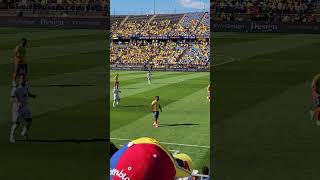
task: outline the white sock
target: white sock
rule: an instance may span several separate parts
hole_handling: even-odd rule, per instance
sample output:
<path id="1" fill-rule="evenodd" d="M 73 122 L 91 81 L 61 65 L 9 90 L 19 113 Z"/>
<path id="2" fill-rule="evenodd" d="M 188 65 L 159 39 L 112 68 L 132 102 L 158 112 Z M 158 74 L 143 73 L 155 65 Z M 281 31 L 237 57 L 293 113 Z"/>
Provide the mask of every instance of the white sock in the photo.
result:
<path id="1" fill-rule="evenodd" d="M 28 130 L 26 126 L 24 126 L 21 132 L 21 136 L 25 136 L 26 135 Z"/>
<path id="2" fill-rule="evenodd" d="M 310 110 L 310 116 L 311 120 L 314 120 L 314 111 L 312 110 Z"/>
<path id="3" fill-rule="evenodd" d="M 116 101 L 113 101 L 113 107 L 115 107 L 115 105 Z"/>
<path id="4" fill-rule="evenodd" d="M 15 131 L 17 127 L 17 125 L 15 122 L 11 127 L 10 135 L 10 139 L 14 139 Z"/>
<path id="5" fill-rule="evenodd" d="M 119 101 L 117 101 L 117 106 L 119 106 Z"/>

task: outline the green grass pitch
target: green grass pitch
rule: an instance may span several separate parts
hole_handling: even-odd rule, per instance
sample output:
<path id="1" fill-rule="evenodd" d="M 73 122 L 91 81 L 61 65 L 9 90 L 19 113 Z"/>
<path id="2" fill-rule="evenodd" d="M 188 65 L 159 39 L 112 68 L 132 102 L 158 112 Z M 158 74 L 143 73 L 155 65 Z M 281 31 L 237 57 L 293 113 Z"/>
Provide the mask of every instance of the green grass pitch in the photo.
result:
<path id="1" fill-rule="evenodd" d="M 106 30 L 71 30 L 19 28 L 0 28 L 0 35 L 0 115 L 0 152 L 1 156 L 0 169 L 0 179 L 21 180 L 35 180 L 39 179 L 54 180 L 60 179 L 69 180 L 80 179 L 85 180 L 92 179 L 99 180 L 107 178 L 107 163 L 109 162 L 107 152 L 107 142 L 97 140 L 107 138 L 108 126 L 106 115 L 106 86 L 106 71 L 107 43 L 104 39 Z M 27 50 L 27 57 L 29 69 L 29 83 L 33 91 L 37 96 L 37 100 L 30 99 L 30 107 L 34 117 L 30 137 L 31 143 L 20 141 L 11 145 L 8 140 L 11 117 L 11 107 L 9 99 L 11 87 L 11 78 L 13 70 L 13 50 L 22 37 L 29 39 L 29 46 Z M 17 140 L 21 139 L 17 133 Z"/>
<path id="2" fill-rule="evenodd" d="M 320 44 L 320 35 L 259 33 L 212 33 L 211 36 L 214 53 L 213 76 L 215 98 L 213 104 L 212 138 L 213 144 L 213 162 L 212 167 L 216 180 L 271 180 L 315 180 L 320 178 L 320 172 L 318 166 L 320 162 L 319 149 L 320 130 L 310 118 L 309 111 L 312 107 L 311 94 L 311 80 L 320 70 L 320 56 L 319 52 Z"/>
<path id="3" fill-rule="evenodd" d="M 209 83 L 209 72 L 198 72 L 194 73 L 188 72 L 152 72 L 152 81 L 149 86 L 146 76 L 147 72 L 141 71 L 110 71 L 110 85 L 111 131 L 110 137 L 112 142 L 119 146 L 126 144 L 130 139 L 134 139 L 142 137 L 150 137 L 155 138 L 161 142 L 172 154 L 179 153 L 186 153 L 193 159 L 194 169 L 201 170 L 202 166 L 209 166 L 210 144 L 210 104 L 207 99 L 207 87 Z M 156 95 L 160 96 L 160 104 L 163 110 L 159 117 L 159 128 L 152 127 L 153 121 L 153 117 L 150 110 L 151 102 Z M 119 73 L 120 90 L 122 91 L 120 94 L 121 102 L 119 107 L 112 108 L 113 93 L 112 90 L 114 81 L 113 78 L 116 73 Z"/>

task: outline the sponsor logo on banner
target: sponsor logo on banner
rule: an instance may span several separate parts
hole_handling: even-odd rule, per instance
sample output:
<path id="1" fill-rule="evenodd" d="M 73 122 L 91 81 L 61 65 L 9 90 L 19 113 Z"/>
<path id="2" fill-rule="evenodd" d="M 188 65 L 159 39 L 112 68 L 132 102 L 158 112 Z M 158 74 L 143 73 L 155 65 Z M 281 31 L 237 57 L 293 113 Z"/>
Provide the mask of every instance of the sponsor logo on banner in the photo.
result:
<path id="1" fill-rule="evenodd" d="M 120 170 L 116 169 L 110 169 L 110 175 L 121 178 L 123 180 L 131 180 L 129 176 L 123 171 L 125 171 L 124 169 Z M 128 167 L 128 171 L 131 171 L 132 168 L 130 167 Z"/>
<path id="2" fill-rule="evenodd" d="M 43 25 L 52 25 L 57 27 L 59 26 L 63 26 L 64 24 L 64 20 L 62 19 L 51 19 L 51 18 L 49 19 L 45 18 L 41 18 L 40 20 L 40 24 Z"/>
<path id="3" fill-rule="evenodd" d="M 274 24 L 270 24 L 266 22 L 265 23 L 261 22 L 251 22 L 251 30 L 256 31 L 256 30 L 260 31 L 264 31 L 262 32 L 266 31 L 270 32 L 277 31 L 278 29 L 278 25 Z"/>

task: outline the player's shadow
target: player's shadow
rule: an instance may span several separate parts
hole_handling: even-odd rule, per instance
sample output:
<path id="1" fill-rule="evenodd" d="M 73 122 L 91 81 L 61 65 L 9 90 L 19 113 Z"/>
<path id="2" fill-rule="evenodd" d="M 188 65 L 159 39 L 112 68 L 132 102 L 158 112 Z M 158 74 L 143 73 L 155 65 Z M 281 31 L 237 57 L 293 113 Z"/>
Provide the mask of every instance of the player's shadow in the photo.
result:
<path id="1" fill-rule="evenodd" d="M 201 124 L 187 123 L 182 123 L 180 124 L 176 123 L 174 124 L 160 124 L 159 127 L 163 127 L 178 126 L 196 126 Z"/>
<path id="2" fill-rule="evenodd" d="M 15 140 L 18 141 L 22 142 L 37 143 L 74 143 L 78 144 L 83 143 L 90 143 L 105 142 L 105 143 L 109 142 L 109 140 L 104 138 L 92 138 L 88 139 L 35 139 L 19 140 Z"/>
<path id="3" fill-rule="evenodd" d="M 95 86 L 97 85 L 87 84 L 52 84 L 50 85 L 33 85 L 33 87 L 86 87 Z"/>
<path id="4" fill-rule="evenodd" d="M 121 105 L 121 107 L 129 108 L 136 107 L 144 107 L 146 105 Z"/>
<path id="5" fill-rule="evenodd" d="M 133 88 L 128 87 L 125 87 L 121 89 L 137 89 L 139 88 L 135 88 L 131 87 Z"/>

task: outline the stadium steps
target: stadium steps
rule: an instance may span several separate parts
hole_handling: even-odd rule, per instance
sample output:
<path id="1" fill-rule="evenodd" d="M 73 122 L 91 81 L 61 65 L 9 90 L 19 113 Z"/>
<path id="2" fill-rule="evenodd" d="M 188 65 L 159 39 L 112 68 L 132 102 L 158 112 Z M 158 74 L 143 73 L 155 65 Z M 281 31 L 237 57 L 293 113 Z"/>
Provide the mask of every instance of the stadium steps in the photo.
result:
<path id="1" fill-rule="evenodd" d="M 181 24 L 186 15 L 187 14 L 184 14 L 179 21 L 178 24 Z"/>
<path id="2" fill-rule="evenodd" d="M 111 23 L 109 24 L 113 24 L 117 21 L 121 23 L 125 18 L 127 16 L 123 15 L 112 15 L 114 16 L 110 16 L 110 21 Z"/>
<path id="3" fill-rule="evenodd" d="M 135 22 L 133 21 L 138 22 L 146 22 L 151 18 L 150 15 L 133 15 L 129 16 L 129 17 L 126 22 Z"/>
<path id="4" fill-rule="evenodd" d="M 157 14 L 157 16 L 152 20 L 155 21 L 170 20 L 171 23 L 176 23 L 180 21 L 180 20 L 183 16 L 183 14 Z"/>
<path id="5" fill-rule="evenodd" d="M 147 23 L 150 24 L 148 23 L 152 22 L 157 15 L 156 14 L 152 16 Z"/>
<path id="6" fill-rule="evenodd" d="M 195 28 L 194 32 L 197 33 L 198 29 L 198 28 L 204 21 L 208 13 L 209 12 L 205 12 L 201 18 L 199 22 Z"/>
<path id="7" fill-rule="evenodd" d="M 192 45 L 191 48 L 189 43 L 187 47 L 181 54 L 180 54 L 176 61 L 176 62 L 180 62 L 183 56 L 188 52 L 190 51 L 188 50 L 192 48 Z"/>
<path id="8" fill-rule="evenodd" d="M 128 17 L 127 15 L 121 23 L 120 26 L 124 26 L 123 25 L 129 18 L 129 14 Z"/>

